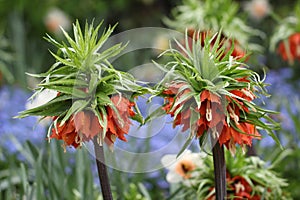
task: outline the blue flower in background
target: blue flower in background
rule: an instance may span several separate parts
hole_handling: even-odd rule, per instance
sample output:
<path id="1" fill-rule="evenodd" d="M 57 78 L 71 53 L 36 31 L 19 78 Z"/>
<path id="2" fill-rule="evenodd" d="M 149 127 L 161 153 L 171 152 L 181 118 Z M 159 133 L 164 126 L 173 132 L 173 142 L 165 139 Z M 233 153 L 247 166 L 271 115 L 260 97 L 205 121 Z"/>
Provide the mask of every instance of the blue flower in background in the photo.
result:
<path id="1" fill-rule="evenodd" d="M 268 72 L 265 82 L 271 85 L 267 87 L 267 89 L 269 94 L 271 94 L 271 98 L 263 99 L 265 102 L 265 108 L 275 110 L 281 113 L 278 115 L 274 115 L 274 117 L 277 121 L 281 122 L 282 129 L 277 134 L 281 141 L 284 146 L 286 145 L 288 141 L 285 137 L 285 134 L 281 134 L 284 132 L 293 135 L 295 141 L 299 141 L 299 137 L 298 132 L 300 130 L 296 130 L 296 125 L 292 118 L 292 115 L 296 116 L 300 116 L 300 105 L 299 101 L 300 97 L 299 91 L 300 81 L 298 80 L 292 80 L 293 76 L 293 70 L 290 68 L 284 68 L 277 70 L 272 70 Z M 273 144 L 269 140 L 262 139 L 262 145 L 267 146 Z"/>
<path id="2" fill-rule="evenodd" d="M 0 89 L 0 136 L 1 138 L 0 143 L 0 147 L 4 148 L 7 152 L 14 153 L 17 151 L 16 147 L 12 141 L 12 137 L 15 137 L 18 141 L 22 143 L 28 140 L 34 144 L 41 144 L 45 140 L 46 136 L 46 127 L 42 126 L 37 123 L 37 117 L 29 117 L 22 119 L 14 119 L 13 117 L 18 115 L 18 112 L 25 110 L 25 106 L 26 102 L 30 95 L 31 94 L 19 88 L 15 87 L 9 87 L 5 86 Z"/>

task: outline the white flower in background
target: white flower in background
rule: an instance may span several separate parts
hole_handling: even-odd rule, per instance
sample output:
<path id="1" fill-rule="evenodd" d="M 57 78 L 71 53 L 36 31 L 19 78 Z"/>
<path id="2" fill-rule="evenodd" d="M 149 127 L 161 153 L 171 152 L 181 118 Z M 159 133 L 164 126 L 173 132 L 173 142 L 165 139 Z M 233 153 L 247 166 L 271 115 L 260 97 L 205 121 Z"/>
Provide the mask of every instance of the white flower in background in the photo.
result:
<path id="1" fill-rule="evenodd" d="M 251 0 L 251 1 L 246 3 L 244 8 L 245 8 L 246 11 L 249 12 L 251 18 L 252 18 L 258 21 L 265 17 L 266 16 L 271 12 L 271 8 L 269 3 L 268 0 Z"/>
<path id="2" fill-rule="evenodd" d="M 67 31 L 68 30 L 71 28 L 71 22 L 68 16 L 61 10 L 57 8 L 51 8 L 47 13 L 45 17 L 44 22 L 48 31 L 50 31 L 50 32 L 58 35 L 62 33 L 61 32 L 60 27 Z"/>
<path id="3" fill-rule="evenodd" d="M 193 153 L 189 150 L 186 150 L 180 157 L 176 159 L 177 154 L 169 154 L 162 157 L 161 161 L 164 167 L 168 169 L 169 171 L 167 174 L 166 178 L 169 183 L 177 183 L 181 182 L 186 185 L 188 186 L 193 185 L 193 180 L 192 178 L 197 176 L 198 172 L 193 170 L 203 167 L 203 158 L 207 155 L 204 153 Z"/>
<path id="4" fill-rule="evenodd" d="M 45 104 L 56 97 L 57 96 L 57 92 L 53 90 L 46 89 L 36 95 L 34 99 L 26 103 L 25 107 L 27 108 L 25 109 L 31 109 Z M 44 125 L 48 125 L 48 119 L 45 119 L 40 122 Z"/>

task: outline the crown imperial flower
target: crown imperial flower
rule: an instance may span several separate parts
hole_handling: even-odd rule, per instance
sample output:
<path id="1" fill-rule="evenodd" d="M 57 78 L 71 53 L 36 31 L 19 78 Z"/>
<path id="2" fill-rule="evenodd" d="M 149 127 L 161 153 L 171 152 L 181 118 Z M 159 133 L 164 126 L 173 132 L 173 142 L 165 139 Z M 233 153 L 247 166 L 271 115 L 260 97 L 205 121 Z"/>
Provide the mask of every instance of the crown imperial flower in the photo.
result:
<path id="1" fill-rule="evenodd" d="M 91 25 L 86 25 L 83 33 L 77 21 L 73 26 L 74 36 L 73 40 L 69 34 L 63 30 L 63 33 L 67 40 L 70 46 L 65 43 L 60 44 L 49 36 L 45 38 L 59 49 L 57 54 L 51 52 L 57 62 L 45 73 L 38 75 L 32 75 L 43 79 L 39 85 L 35 96 L 48 89 L 57 92 L 56 97 L 40 106 L 21 112 L 19 117 L 25 117 L 31 115 L 37 115 L 45 117 L 52 117 L 53 121 L 50 127 L 48 137 L 49 139 L 53 138 L 64 141 L 64 146 L 72 146 L 76 148 L 81 146 L 83 142 L 91 140 L 97 137 L 97 141 L 101 146 L 104 141 L 109 147 L 113 147 L 116 138 L 126 142 L 125 134 L 127 134 L 131 125 L 130 118 L 131 118 L 143 123 L 143 119 L 134 101 L 134 97 L 147 91 L 148 90 L 140 86 L 130 74 L 116 70 L 108 60 L 121 52 L 124 46 L 117 44 L 107 49 L 102 50 L 103 45 L 113 31 L 114 27 L 109 27 L 98 40 L 98 33 L 101 23 L 95 28 Z"/>
<path id="2" fill-rule="evenodd" d="M 244 149 L 246 145 L 251 146 L 253 139 L 260 139 L 261 136 L 256 129 L 264 129 L 279 143 L 272 130 L 278 128 L 278 124 L 267 115 L 274 112 L 262 109 L 252 101 L 259 95 L 266 95 L 263 81 L 261 81 L 259 75 L 246 67 L 242 62 L 242 58 L 233 58 L 232 51 L 227 51 L 224 43 L 219 40 L 223 37 L 219 34 L 210 39 L 209 36 L 202 41 L 198 40 L 192 40 L 192 46 L 187 43 L 191 42 L 186 38 L 186 45 L 181 45 L 176 40 L 179 50 L 171 48 L 164 53 L 173 59 L 164 66 L 168 72 L 166 77 L 157 86 L 157 94 L 164 97 L 165 102 L 162 108 L 166 113 L 171 115 L 174 119 L 173 126 L 177 126 L 182 125 L 182 131 L 190 130 L 190 136 L 187 141 L 188 144 L 195 137 L 200 139 L 200 142 L 203 146 L 208 137 L 222 145 L 224 144 L 234 155 L 236 148 L 236 143 Z M 171 78 L 168 76 L 172 76 L 172 83 L 166 83 Z"/>

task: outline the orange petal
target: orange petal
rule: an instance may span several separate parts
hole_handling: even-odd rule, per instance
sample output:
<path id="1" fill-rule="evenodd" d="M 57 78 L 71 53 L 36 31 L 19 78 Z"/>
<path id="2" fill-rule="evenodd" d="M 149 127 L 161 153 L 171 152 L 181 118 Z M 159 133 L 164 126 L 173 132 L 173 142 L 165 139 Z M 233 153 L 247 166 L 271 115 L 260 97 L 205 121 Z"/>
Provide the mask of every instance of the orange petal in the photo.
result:
<path id="1" fill-rule="evenodd" d="M 91 138 L 92 138 L 98 134 L 102 132 L 103 129 L 102 128 L 99 122 L 99 120 L 97 116 L 95 115 L 93 115 L 91 121 L 90 133 L 89 134 Z"/>
<path id="2" fill-rule="evenodd" d="M 227 124 L 223 126 L 223 129 L 220 135 L 219 140 L 220 145 L 225 144 L 230 140 L 231 136 L 230 129 L 227 125 Z"/>

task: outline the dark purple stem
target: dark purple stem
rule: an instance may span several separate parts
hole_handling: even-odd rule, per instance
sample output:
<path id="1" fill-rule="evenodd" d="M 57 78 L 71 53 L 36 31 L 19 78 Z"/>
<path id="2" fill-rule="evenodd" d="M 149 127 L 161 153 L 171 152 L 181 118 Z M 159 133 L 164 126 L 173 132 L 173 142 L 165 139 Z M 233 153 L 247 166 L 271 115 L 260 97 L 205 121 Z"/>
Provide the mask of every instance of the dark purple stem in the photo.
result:
<path id="1" fill-rule="evenodd" d="M 224 149 L 223 144 L 221 147 L 218 141 L 214 146 L 212 151 L 213 151 L 214 172 L 215 176 L 215 182 L 216 200 L 224 200 L 226 197 L 226 192 L 227 194 L 226 187 L 226 167 L 224 153 Z"/>
<path id="2" fill-rule="evenodd" d="M 112 196 L 109 179 L 108 177 L 107 170 L 105 163 L 105 159 L 104 155 L 103 146 L 100 146 L 97 141 L 97 140 L 96 136 L 93 141 L 94 144 L 95 156 L 97 167 L 99 179 L 101 187 L 102 195 L 104 200 L 111 200 L 113 199 Z"/>

